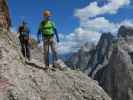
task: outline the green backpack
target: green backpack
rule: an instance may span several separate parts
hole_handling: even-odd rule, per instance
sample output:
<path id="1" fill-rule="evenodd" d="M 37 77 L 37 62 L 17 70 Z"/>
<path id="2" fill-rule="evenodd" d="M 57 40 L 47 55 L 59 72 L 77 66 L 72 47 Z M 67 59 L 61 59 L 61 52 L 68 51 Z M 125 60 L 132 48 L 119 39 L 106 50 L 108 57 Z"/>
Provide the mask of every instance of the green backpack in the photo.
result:
<path id="1" fill-rule="evenodd" d="M 42 21 L 41 26 L 40 24 L 40 29 L 44 36 L 46 37 L 50 37 L 54 35 L 55 24 L 51 21 Z"/>

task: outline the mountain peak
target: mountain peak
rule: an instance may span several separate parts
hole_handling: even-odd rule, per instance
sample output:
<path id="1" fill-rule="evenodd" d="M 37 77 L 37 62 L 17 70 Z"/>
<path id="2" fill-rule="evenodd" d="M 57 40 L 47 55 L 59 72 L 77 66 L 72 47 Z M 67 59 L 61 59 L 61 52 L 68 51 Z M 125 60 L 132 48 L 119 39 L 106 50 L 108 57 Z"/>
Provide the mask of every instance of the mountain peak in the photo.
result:
<path id="1" fill-rule="evenodd" d="M 128 26 L 124 26 L 124 25 L 120 27 L 118 33 L 118 37 L 124 37 L 124 38 L 129 36 L 133 36 L 133 27 Z"/>
<path id="2" fill-rule="evenodd" d="M 104 48 L 112 43 L 112 42 L 114 38 L 114 37 L 110 32 L 108 33 L 104 33 L 102 34 L 97 46 L 97 48 L 102 48 L 103 47 Z M 107 46 L 107 44 L 108 44 L 108 45 Z"/>
<path id="3" fill-rule="evenodd" d="M 80 53 L 80 51 L 83 52 L 88 52 L 93 49 L 95 48 L 95 44 L 93 43 L 87 42 L 82 46 L 81 47 L 79 51 Z"/>
<path id="4" fill-rule="evenodd" d="M 106 39 L 113 38 L 113 35 L 109 32 L 107 33 L 102 33 L 101 38 L 102 39 Z"/>

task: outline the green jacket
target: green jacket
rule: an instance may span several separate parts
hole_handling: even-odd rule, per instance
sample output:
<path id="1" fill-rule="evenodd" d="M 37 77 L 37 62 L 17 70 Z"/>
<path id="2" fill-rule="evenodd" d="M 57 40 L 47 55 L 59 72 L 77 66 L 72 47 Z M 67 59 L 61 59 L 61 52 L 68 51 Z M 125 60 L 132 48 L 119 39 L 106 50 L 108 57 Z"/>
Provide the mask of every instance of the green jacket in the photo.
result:
<path id="1" fill-rule="evenodd" d="M 56 35 L 57 42 L 59 42 L 59 38 L 56 27 L 55 26 L 54 22 L 50 21 L 52 20 L 45 21 L 46 20 L 42 21 L 39 27 L 39 30 L 37 34 L 38 42 L 40 42 L 40 36 L 41 34 L 44 38 L 42 39 L 46 38 L 50 38 L 55 35 Z"/>
<path id="2" fill-rule="evenodd" d="M 42 21 L 39 28 L 40 32 L 43 32 L 41 33 L 45 36 L 52 36 L 54 33 L 54 29 L 56 29 L 54 22 L 50 21 L 52 20 L 45 21 L 46 20 Z"/>

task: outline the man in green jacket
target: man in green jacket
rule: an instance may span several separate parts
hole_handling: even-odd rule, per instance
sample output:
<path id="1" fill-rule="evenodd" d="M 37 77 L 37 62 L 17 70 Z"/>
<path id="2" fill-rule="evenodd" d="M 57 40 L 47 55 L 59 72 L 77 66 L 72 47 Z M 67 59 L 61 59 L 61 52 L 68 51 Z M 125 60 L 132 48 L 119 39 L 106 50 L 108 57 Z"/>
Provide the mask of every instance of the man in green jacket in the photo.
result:
<path id="1" fill-rule="evenodd" d="M 54 35 L 56 35 L 57 42 L 59 42 L 59 39 L 56 28 L 54 23 L 50 18 L 52 15 L 50 11 L 46 10 L 43 15 L 44 16 L 44 20 L 40 23 L 38 34 L 37 38 L 38 36 L 38 41 L 40 44 L 40 35 L 42 35 L 43 39 L 44 54 L 44 61 L 46 69 L 48 69 L 49 65 L 49 47 L 51 47 L 51 49 L 53 57 L 53 67 L 55 67 L 55 62 L 58 60 L 56 48 L 54 39 Z"/>

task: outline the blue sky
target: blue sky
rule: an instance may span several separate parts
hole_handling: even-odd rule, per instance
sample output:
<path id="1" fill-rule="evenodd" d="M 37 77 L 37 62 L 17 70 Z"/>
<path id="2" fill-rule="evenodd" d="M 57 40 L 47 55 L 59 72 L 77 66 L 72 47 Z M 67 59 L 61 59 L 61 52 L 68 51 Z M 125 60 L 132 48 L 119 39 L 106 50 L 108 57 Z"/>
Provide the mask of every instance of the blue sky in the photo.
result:
<path id="1" fill-rule="evenodd" d="M 15 27 L 16 27 L 20 24 L 21 20 L 26 19 L 24 20 L 28 21 L 30 27 L 32 32 L 35 33 L 37 31 L 38 25 L 42 18 L 42 14 L 44 10 L 48 9 L 52 11 L 53 15 L 52 19 L 55 21 L 59 32 L 62 33 L 69 33 L 73 31 L 74 29 L 74 28 L 78 27 L 78 20 L 73 16 L 75 8 L 81 8 L 87 5 L 88 5 L 91 0 L 90 1 L 86 0 L 82 1 L 84 0 L 76 0 L 76 3 L 75 0 L 8 0 L 11 14 L 13 25 Z"/>
<path id="2" fill-rule="evenodd" d="M 39 23 L 42 19 L 42 14 L 44 10 L 48 9 L 52 11 L 53 15 L 52 19 L 55 21 L 59 34 L 60 32 L 60 37 L 61 41 L 59 45 L 59 51 L 62 53 L 68 53 L 77 51 L 80 47 L 82 45 L 87 42 L 92 42 L 96 43 L 98 40 L 102 32 L 111 32 L 115 35 L 117 31 L 121 24 L 132 26 L 133 24 L 133 13 L 132 15 L 133 9 L 133 0 L 8 0 L 11 15 L 12 21 L 12 28 L 18 29 L 17 28 L 23 19 L 27 21 L 33 35 L 34 33 L 34 36 L 37 32 Z"/>

